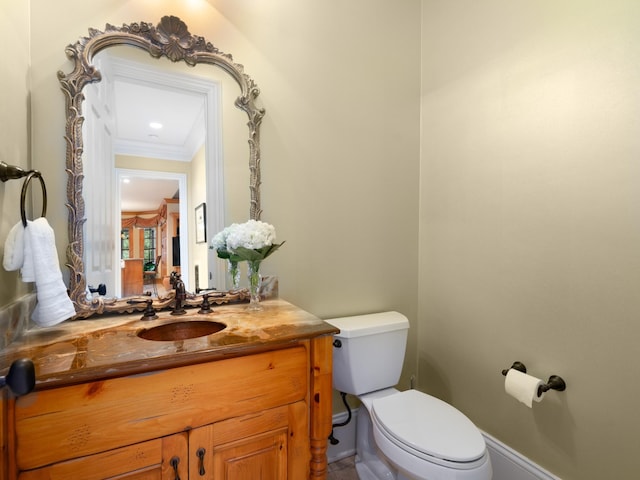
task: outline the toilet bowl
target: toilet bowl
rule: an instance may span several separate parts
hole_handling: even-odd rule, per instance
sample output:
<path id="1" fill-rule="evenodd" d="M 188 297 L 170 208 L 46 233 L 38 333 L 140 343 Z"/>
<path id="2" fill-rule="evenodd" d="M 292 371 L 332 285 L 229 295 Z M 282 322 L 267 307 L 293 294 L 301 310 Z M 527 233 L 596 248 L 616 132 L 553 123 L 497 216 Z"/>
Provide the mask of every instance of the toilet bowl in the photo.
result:
<path id="1" fill-rule="evenodd" d="M 485 442 L 480 432 L 466 416 L 452 406 L 432 396 L 415 390 L 399 391 L 393 387 L 398 381 L 403 362 L 409 325 L 407 318 L 395 311 L 374 314 L 325 320 L 341 330 L 334 343 L 334 389 L 355 395 L 363 402 L 357 417 L 356 448 L 356 470 L 361 480 L 491 480 L 492 470 Z"/>

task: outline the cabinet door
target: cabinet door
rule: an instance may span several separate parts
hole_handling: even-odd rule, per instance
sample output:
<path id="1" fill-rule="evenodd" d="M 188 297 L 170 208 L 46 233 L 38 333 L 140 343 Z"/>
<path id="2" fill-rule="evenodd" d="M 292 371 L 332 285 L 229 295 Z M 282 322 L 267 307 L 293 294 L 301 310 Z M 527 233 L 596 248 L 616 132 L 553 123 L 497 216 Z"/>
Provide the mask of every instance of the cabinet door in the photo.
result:
<path id="1" fill-rule="evenodd" d="M 306 405 L 303 401 L 296 403 L 222 421 L 209 426 L 199 428 L 192 431 L 189 438 L 190 466 L 190 479 L 243 480 L 280 480 L 293 479 L 298 480 L 308 478 L 309 470 L 308 423 L 306 419 Z"/>
<path id="2" fill-rule="evenodd" d="M 96 480 L 115 478 L 119 480 L 174 480 L 178 478 L 188 479 L 187 434 L 182 433 L 105 452 L 55 464 L 50 466 L 20 473 L 19 480 L 67 480 L 71 479 Z"/>
<path id="3" fill-rule="evenodd" d="M 213 456 L 214 460 L 213 477 L 217 480 L 245 480 L 249 479 L 262 480 L 287 480 L 287 474 L 286 464 L 287 458 L 287 428 L 281 430 L 268 432 L 214 447 Z"/>

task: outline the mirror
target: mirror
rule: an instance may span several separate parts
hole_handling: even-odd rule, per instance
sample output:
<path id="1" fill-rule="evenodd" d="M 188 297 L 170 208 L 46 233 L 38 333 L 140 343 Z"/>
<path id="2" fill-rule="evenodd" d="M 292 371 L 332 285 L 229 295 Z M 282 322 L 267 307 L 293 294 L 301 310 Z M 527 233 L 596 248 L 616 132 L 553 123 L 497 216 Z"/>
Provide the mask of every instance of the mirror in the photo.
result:
<path id="1" fill-rule="evenodd" d="M 240 90 L 236 82 L 222 69 L 209 65 L 193 68 L 182 62 L 174 63 L 166 58 L 154 59 L 145 51 L 125 45 L 104 49 L 94 56 L 93 63 L 101 72 L 101 81 L 85 86 L 83 138 L 85 146 L 83 153 L 84 190 L 92 193 L 85 196 L 84 261 L 86 281 L 91 285 L 103 285 L 110 296 L 129 296 L 147 293 L 164 296 L 169 285 L 168 278 L 172 272 L 180 273 L 188 291 L 224 287 L 225 266 L 206 245 L 206 232 L 217 232 L 225 226 L 225 218 L 230 222 L 246 218 L 249 200 L 245 114 L 233 105 Z M 192 214 L 200 204 L 206 212 L 203 235 L 196 236 Z M 148 275 L 146 266 L 155 272 Z"/>
<path id="2" fill-rule="evenodd" d="M 85 144 L 83 106 L 89 85 L 100 82 L 102 78 L 100 68 L 96 66 L 96 54 L 110 47 L 124 46 L 135 47 L 156 59 L 167 59 L 174 63 L 183 63 L 189 66 L 210 65 L 219 69 L 231 77 L 240 88 L 240 94 L 235 101 L 235 106 L 247 115 L 249 154 L 248 158 L 249 186 L 249 219 L 260 219 L 261 213 L 260 198 L 260 141 L 259 128 L 265 111 L 254 104 L 260 92 L 256 84 L 244 71 L 243 66 L 234 62 L 231 55 L 221 52 L 213 45 L 202 37 L 190 34 L 185 23 L 175 16 L 164 16 L 156 26 L 145 22 L 128 24 L 118 27 L 107 25 L 104 31 L 89 29 L 89 37 L 83 37 L 66 48 L 66 55 L 75 63 L 71 73 L 57 72 L 65 98 L 66 117 L 65 138 L 67 144 L 66 157 L 66 169 L 68 177 L 67 195 L 69 244 L 67 248 L 67 263 L 70 270 L 70 296 L 76 307 L 76 318 L 85 318 L 95 314 L 114 312 L 124 312 L 143 309 L 144 305 L 131 298 L 87 297 L 86 247 L 85 242 L 86 200 L 83 195 L 83 184 L 85 173 L 83 154 L 92 150 L 92 145 Z M 231 294 L 217 295 L 215 301 L 219 303 L 243 298 L 244 292 Z M 157 298 L 153 301 L 157 308 L 162 308 L 171 302 L 171 292 L 168 297 Z M 110 236 L 114 241 L 119 232 Z M 188 217 L 195 212 L 187 212 Z"/>

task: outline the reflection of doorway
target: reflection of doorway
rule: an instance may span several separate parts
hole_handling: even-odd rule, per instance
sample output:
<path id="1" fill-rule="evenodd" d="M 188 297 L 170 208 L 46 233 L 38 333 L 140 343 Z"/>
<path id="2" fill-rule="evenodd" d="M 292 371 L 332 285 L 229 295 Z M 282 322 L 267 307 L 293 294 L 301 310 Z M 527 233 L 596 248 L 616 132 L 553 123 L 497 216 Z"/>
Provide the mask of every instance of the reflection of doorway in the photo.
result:
<path id="1" fill-rule="evenodd" d="M 113 147 L 115 156 L 156 159 L 160 162 L 171 161 L 176 164 L 189 163 L 188 198 L 189 225 L 183 225 L 182 232 L 189 232 L 190 243 L 185 247 L 189 254 L 189 263 L 181 262 L 180 268 L 183 280 L 194 289 L 198 284 L 200 288 L 224 287 L 225 264 L 217 260 L 205 243 L 195 244 L 194 207 L 205 202 L 207 210 L 205 230 L 212 235 L 224 228 L 224 184 L 222 134 L 223 113 L 221 103 L 223 96 L 222 81 L 210 72 L 196 76 L 189 67 L 181 68 L 174 64 L 148 59 L 146 55 L 138 56 L 136 49 L 109 49 L 108 62 L 113 81 L 115 103 L 113 107 L 116 127 Z M 150 131 L 149 120 L 159 121 L 162 127 L 159 131 Z M 116 160 L 116 167 L 137 169 L 141 167 L 134 163 L 119 164 Z M 177 166 L 158 170 L 176 171 Z M 99 54 L 107 57 L 107 50 Z M 199 274 L 199 282 L 194 278 Z"/>
<path id="2" fill-rule="evenodd" d="M 139 258 L 144 261 L 144 230 L 153 229 L 156 233 L 155 256 L 161 256 L 161 265 L 158 270 L 160 279 L 169 275 L 173 268 L 172 263 L 175 232 L 179 232 L 180 265 L 188 265 L 189 217 L 187 213 L 187 174 L 178 173 L 116 168 L 115 196 L 118 200 L 119 208 L 116 208 L 115 225 L 134 227 L 129 233 L 129 258 Z M 117 249 L 116 258 L 122 258 L 121 230 L 116 241 Z M 123 288 L 121 277 L 116 274 L 116 295 L 122 294 Z M 182 276 L 188 290 L 190 281 L 188 272 L 184 271 Z M 179 221 L 182 226 L 182 231 L 175 224 Z M 137 237 L 142 239 L 137 245 L 134 241 Z"/>
<path id="3" fill-rule="evenodd" d="M 203 158 L 201 166 L 191 168 L 188 174 L 189 201 L 194 203 L 188 209 L 191 229 L 185 224 L 181 231 L 188 234 L 192 242 L 182 249 L 187 251 L 190 263 L 181 262 L 182 278 L 194 288 L 196 267 L 200 273 L 200 288 L 224 286 L 225 264 L 217 260 L 205 243 L 195 244 L 193 210 L 200 202 L 207 205 L 207 231 L 213 234 L 223 229 L 225 216 L 222 135 L 222 81 L 204 69 L 196 76 L 189 67 L 149 58 L 147 54 L 126 46 L 104 49 L 93 59 L 103 78 L 102 83 L 87 85 L 87 113 L 98 112 L 85 122 L 85 147 L 91 151 L 85 151 L 85 192 L 91 192 L 85 199 L 88 219 L 85 224 L 85 267 L 89 284 L 106 283 L 110 294 L 118 295 L 121 289 L 113 277 L 119 277 L 120 264 L 112 241 L 120 227 L 111 224 L 115 218 L 116 202 L 113 169 L 118 168 L 182 171 L 179 167 L 158 167 L 157 163 L 172 161 L 176 164 L 193 162 L 196 157 Z M 119 159 L 125 158 L 154 160 L 151 166 L 141 165 L 136 161 L 119 163 Z M 155 128 L 150 122 L 160 124 L 160 134 Z M 103 119 L 97 113 L 106 113 Z"/>

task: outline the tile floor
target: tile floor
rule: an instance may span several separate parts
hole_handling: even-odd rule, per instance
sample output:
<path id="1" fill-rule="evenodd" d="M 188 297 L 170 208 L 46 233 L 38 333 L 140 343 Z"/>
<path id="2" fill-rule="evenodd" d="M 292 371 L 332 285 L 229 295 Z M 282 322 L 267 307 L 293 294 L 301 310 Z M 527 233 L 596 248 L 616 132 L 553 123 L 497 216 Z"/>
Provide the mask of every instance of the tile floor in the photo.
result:
<path id="1" fill-rule="evenodd" d="M 354 458 L 353 456 L 335 462 L 328 465 L 328 471 L 327 480 L 359 480 L 355 469 Z"/>

